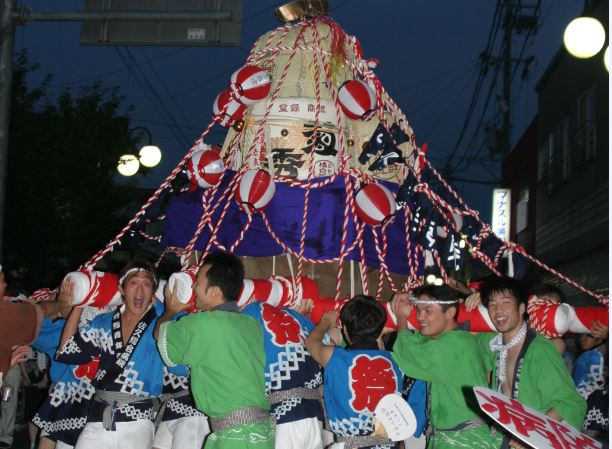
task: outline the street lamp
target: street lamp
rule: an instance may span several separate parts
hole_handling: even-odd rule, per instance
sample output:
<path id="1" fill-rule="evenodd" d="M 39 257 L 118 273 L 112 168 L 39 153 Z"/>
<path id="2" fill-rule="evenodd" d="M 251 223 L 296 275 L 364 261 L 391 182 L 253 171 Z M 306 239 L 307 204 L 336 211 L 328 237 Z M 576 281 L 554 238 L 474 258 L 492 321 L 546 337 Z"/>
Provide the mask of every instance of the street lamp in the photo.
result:
<path id="1" fill-rule="evenodd" d="M 604 27 L 598 20 L 592 17 L 578 17 L 570 22 L 566 28 L 564 34 L 564 43 L 566 48 L 570 54 L 578 58 L 589 58 L 597 54 L 604 45 L 606 36 Z"/>
<path id="2" fill-rule="evenodd" d="M 132 176 L 138 172 L 140 165 L 149 168 L 155 167 L 161 161 L 162 155 L 160 148 L 152 144 L 152 136 L 149 130 L 144 127 L 136 127 L 130 130 L 129 137 L 130 139 L 139 132 L 145 134 L 148 139 L 148 143 L 141 148 L 137 156 L 130 153 L 122 155 L 119 159 L 117 169 L 121 175 L 128 177 Z M 142 135 L 138 140 L 138 141 L 142 140 Z"/>
<path id="3" fill-rule="evenodd" d="M 117 169 L 121 175 L 128 177 L 133 175 L 137 173 L 140 165 L 138 158 L 134 155 L 130 154 L 127 154 L 120 157 L 118 162 Z"/>

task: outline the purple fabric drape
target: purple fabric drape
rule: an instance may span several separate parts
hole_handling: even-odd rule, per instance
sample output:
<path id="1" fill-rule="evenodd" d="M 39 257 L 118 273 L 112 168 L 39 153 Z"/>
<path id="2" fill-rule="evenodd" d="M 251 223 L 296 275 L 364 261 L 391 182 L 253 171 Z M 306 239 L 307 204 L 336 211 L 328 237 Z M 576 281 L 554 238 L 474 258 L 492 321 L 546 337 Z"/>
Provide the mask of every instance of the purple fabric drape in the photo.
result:
<path id="1" fill-rule="evenodd" d="M 340 255 L 345 201 L 345 178 L 340 176 L 332 183 L 324 187 L 310 190 L 308 209 L 305 252 L 303 256 L 313 259 L 330 259 Z M 305 189 L 287 186 L 282 183 L 276 183 L 276 192 L 271 202 L 265 209 L 271 228 L 285 245 L 298 253 L 301 231 L 305 193 Z M 195 191 L 177 194 L 172 199 L 166 212 L 166 222 L 160 246 L 185 247 L 193 236 L 203 211 L 202 204 L 202 188 Z M 241 211 L 233 196 L 221 198 L 236 172 L 227 170 L 214 198 L 208 203 L 209 207 L 220 201 L 230 201 L 230 205 L 217 234 L 217 240 L 228 249 L 238 238 L 247 220 L 247 215 Z M 256 212 L 252 223 L 244 238 L 235 251 L 236 255 L 257 257 L 278 255 L 286 252 L 273 239 L 267 230 L 260 214 Z M 386 263 L 391 272 L 408 275 L 407 246 L 403 221 L 403 211 L 398 211 L 392 223 L 386 227 L 387 243 Z M 375 248 L 372 227 L 366 225 L 363 235 L 366 264 L 370 267 L 379 268 L 379 259 Z M 195 249 L 204 250 L 210 238 L 210 231 L 207 227 L 200 235 L 195 245 Z M 351 245 L 357 236 L 352 214 L 348 222 L 347 246 Z M 213 215 L 212 223 L 217 224 L 224 204 L 222 202 Z M 356 247 L 345 259 L 360 261 L 359 251 Z M 381 182 L 395 194 L 398 189 L 397 184 Z M 381 228 L 377 227 L 379 242 L 382 248 Z"/>

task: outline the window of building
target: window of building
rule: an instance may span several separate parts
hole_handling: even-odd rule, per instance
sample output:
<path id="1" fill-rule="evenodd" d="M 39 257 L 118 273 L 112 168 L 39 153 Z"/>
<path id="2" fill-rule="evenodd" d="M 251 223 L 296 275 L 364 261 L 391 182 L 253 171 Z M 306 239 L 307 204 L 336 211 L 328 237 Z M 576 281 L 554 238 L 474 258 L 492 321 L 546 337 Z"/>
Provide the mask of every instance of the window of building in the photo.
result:
<path id="1" fill-rule="evenodd" d="M 527 228 L 528 224 L 529 214 L 528 216 L 529 196 L 529 188 L 525 188 L 520 191 L 518 201 L 516 207 L 516 232 L 517 234 L 521 232 Z"/>
<path id="2" fill-rule="evenodd" d="M 570 140 L 569 121 L 569 117 L 566 116 L 560 123 L 561 124 L 560 137 L 560 142 L 561 148 L 560 152 L 562 156 L 562 179 L 565 180 L 569 179 L 571 168 L 571 163 Z"/>
<path id="3" fill-rule="evenodd" d="M 596 155 L 596 103 L 595 86 L 593 86 L 580 95 L 577 101 L 576 120 L 576 126 L 575 141 L 576 153 L 582 156 L 583 161 L 589 161 Z"/>

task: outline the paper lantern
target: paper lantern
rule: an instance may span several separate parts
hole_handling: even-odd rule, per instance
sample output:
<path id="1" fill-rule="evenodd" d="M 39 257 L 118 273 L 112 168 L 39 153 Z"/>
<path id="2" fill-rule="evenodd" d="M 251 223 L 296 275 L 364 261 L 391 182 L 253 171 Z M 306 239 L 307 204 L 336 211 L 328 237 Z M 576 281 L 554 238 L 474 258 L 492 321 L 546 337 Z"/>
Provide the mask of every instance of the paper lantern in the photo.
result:
<path id="1" fill-rule="evenodd" d="M 359 217 L 365 222 L 370 225 L 375 226 L 379 225 L 393 216 L 396 211 L 396 204 L 394 196 L 387 188 L 377 184 L 369 184 L 359 190 L 356 196 L 356 210 Z"/>
<path id="2" fill-rule="evenodd" d="M 187 162 L 187 174 L 193 188 L 197 185 L 203 188 L 208 188 L 217 184 L 222 177 L 225 169 L 224 163 L 217 149 L 212 149 L 209 145 L 204 145 L 208 149 L 196 150 Z"/>
<path id="3" fill-rule="evenodd" d="M 339 90 L 338 94 L 338 98 L 341 107 L 346 116 L 354 120 L 367 120 L 372 116 L 377 104 L 376 94 L 372 88 L 365 82 L 360 80 L 351 80 L 343 84 Z"/>
<path id="4" fill-rule="evenodd" d="M 232 95 L 236 100 L 245 105 L 252 105 L 266 98 L 269 93 L 271 86 L 271 79 L 266 71 L 256 66 L 246 65 L 234 72 L 231 77 L 230 87 L 230 91 Z"/>
<path id="5" fill-rule="evenodd" d="M 218 95 L 215 100 L 213 106 L 214 120 L 222 126 L 227 128 L 233 125 L 236 120 L 242 119 L 247 108 L 245 105 L 232 98 L 229 91 L 225 90 Z"/>
<path id="6" fill-rule="evenodd" d="M 463 226 L 463 216 L 459 214 L 447 212 L 445 214 L 447 219 L 448 225 L 437 226 L 436 231 L 437 236 L 441 238 L 446 238 L 448 234 L 446 226 L 452 226 L 455 232 L 459 232 Z"/>
<path id="7" fill-rule="evenodd" d="M 235 191 L 235 197 L 241 207 L 250 209 L 252 211 L 256 211 L 264 209 L 271 201 L 275 192 L 275 184 L 273 178 L 267 171 L 260 169 L 252 169 L 245 172 L 238 187 Z"/>

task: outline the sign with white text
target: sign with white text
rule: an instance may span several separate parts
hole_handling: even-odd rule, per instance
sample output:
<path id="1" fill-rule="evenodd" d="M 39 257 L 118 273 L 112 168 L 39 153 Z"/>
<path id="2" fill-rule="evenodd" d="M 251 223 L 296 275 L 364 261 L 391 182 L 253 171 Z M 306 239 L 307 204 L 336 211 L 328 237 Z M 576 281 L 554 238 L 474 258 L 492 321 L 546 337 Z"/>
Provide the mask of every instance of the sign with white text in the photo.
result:
<path id="1" fill-rule="evenodd" d="M 474 387 L 474 391 L 480 407 L 482 410 L 516 438 L 528 444 L 536 449 L 601 449 L 603 445 L 590 437 L 578 431 L 565 422 L 559 422 L 511 398 L 493 390 L 481 387 Z"/>
<path id="2" fill-rule="evenodd" d="M 493 190 L 492 221 L 491 219 L 492 231 L 501 239 L 507 242 L 510 238 L 510 225 L 511 191 L 510 189 L 499 188 Z"/>

